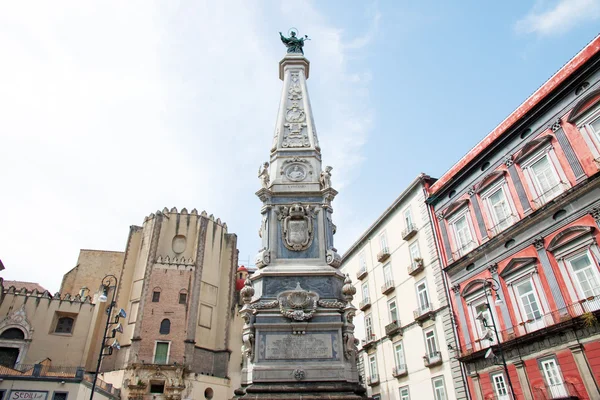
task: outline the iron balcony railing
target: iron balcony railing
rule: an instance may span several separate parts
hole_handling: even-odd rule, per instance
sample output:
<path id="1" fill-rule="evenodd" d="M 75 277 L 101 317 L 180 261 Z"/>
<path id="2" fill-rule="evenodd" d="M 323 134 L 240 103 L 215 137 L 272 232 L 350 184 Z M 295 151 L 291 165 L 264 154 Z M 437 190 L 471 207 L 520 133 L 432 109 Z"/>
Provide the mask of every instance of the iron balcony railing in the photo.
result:
<path id="1" fill-rule="evenodd" d="M 571 304 L 564 308 L 552 311 L 541 316 L 540 318 L 524 321 L 510 328 L 497 332 L 502 343 L 526 336 L 539 330 L 545 328 L 577 318 L 583 315 L 600 309 L 600 296 L 593 296 Z M 475 352 L 488 347 L 480 345 L 481 339 L 466 344 L 461 351 L 461 356 L 467 356 Z M 494 342 L 490 345 L 496 345 L 494 337 Z"/>
<path id="2" fill-rule="evenodd" d="M 363 279 L 367 274 L 367 269 L 366 265 L 364 266 L 362 266 L 358 271 L 356 275 L 357 279 Z"/>
<path id="3" fill-rule="evenodd" d="M 380 383 L 379 376 L 376 374 L 371 374 L 367 379 L 367 384 L 370 386 L 374 386 L 379 384 Z"/>
<path id="4" fill-rule="evenodd" d="M 395 366 L 392 371 L 392 375 L 397 378 L 404 376 L 406 376 L 408 373 L 407 368 L 405 364 L 402 364 Z"/>
<path id="5" fill-rule="evenodd" d="M 488 229 L 488 230 L 493 237 L 511 226 L 516 222 L 518 221 L 518 217 L 514 215 L 511 214 L 506 218 L 500 221 L 495 225 L 493 227 Z"/>
<path id="6" fill-rule="evenodd" d="M 412 276 L 413 276 L 424 270 L 424 264 L 423 260 L 419 258 L 412 261 L 410 265 L 408 267 L 408 274 Z"/>
<path id="7" fill-rule="evenodd" d="M 425 354 L 427 355 L 423 356 L 424 364 L 427 367 L 432 367 L 438 365 L 442 363 L 442 359 L 441 352 L 437 351 L 430 354 Z"/>
<path id="8" fill-rule="evenodd" d="M 415 320 L 419 321 L 423 319 L 425 319 L 429 317 L 433 311 L 433 308 L 430 302 L 421 306 L 415 310 L 414 309 L 413 315 Z"/>
<path id="9" fill-rule="evenodd" d="M 388 280 L 384 282 L 384 285 L 382 285 L 381 290 L 382 294 L 387 294 L 391 292 L 395 289 L 394 281 L 392 280 Z"/>
<path id="10" fill-rule="evenodd" d="M 451 254 L 453 254 L 453 258 L 456 260 L 460 258 L 468 253 L 473 250 L 477 245 L 477 241 L 476 243 L 473 239 L 460 247 Z"/>
<path id="11" fill-rule="evenodd" d="M 568 184 L 561 181 L 543 193 L 533 200 L 533 202 L 536 207 L 540 207 L 553 199 L 564 192 L 569 188 Z"/>
<path id="12" fill-rule="evenodd" d="M 370 348 L 372 346 L 377 342 L 377 338 L 375 334 L 370 334 L 370 336 L 367 332 L 367 337 L 361 341 L 362 347 L 366 349 Z"/>
<path id="13" fill-rule="evenodd" d="M 401 334 L 401 326 L 399 321 L 394 321 L 389 324 L 385 326 L 385 329 L 386 335 L 390 337 L 397 334 Z"/>
<path id="14" fill-rule="evenodd" d="M 410 222 L 402 232 L 402 239 L 404 240 L 408 240 L 414 236 L 417 232 L 418 231 L 416 225 Z"/>
<path id="15" fill-rule="evenodd" d="M 383 262 L 389 258 L 390 257 L 390 253 L 389 248 L 385 247 L 381 249 L 381 251 L 377 254 L 377 258 L 378 262 Z"/>
<path id="16" fill-rule="evenodd" d="M 582 397 L 578 392 L 574 384 L 570 382 L 561 382 L 556 384 L 550 385 L 546 384 L 542 387 L 534 387 L 535 397 L 536 399 L 545 400 L 572 399 L 578 399 Z"/>
<path id="17" fill-rule="evenodd" d="M 371 306 L 371 302 L 369 297 L 365 297 L 359 304 L 359 308 L 363 311 L 367 309 Z"/>

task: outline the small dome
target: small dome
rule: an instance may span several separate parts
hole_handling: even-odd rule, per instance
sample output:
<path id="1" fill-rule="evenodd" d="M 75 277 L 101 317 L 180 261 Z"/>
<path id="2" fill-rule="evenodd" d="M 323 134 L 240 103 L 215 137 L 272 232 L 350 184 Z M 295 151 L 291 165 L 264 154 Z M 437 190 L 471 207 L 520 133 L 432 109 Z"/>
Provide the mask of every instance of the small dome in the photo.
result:
<path id="1" fill-rule="evenodd" d="M 238 267 L 237 272 L 241 272 L 243 271 L 247 272 L 248 271 L 246 267 L 242 265 Z"/>

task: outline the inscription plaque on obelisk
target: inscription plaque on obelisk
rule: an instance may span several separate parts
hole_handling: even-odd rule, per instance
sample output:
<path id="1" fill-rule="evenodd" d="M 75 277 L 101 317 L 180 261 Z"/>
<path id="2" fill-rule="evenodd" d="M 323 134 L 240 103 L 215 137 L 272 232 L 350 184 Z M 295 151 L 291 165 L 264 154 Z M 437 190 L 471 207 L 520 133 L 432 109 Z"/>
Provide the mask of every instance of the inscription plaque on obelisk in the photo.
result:
<path id="1" fill-rule="evenodd" d="M 265 359 L 329 359 L 333 358 L 333 346 L 331 334 L 316 334 L 306 335 L 278 334 L 270 334 L 266 336 L 265 345 Z"/>

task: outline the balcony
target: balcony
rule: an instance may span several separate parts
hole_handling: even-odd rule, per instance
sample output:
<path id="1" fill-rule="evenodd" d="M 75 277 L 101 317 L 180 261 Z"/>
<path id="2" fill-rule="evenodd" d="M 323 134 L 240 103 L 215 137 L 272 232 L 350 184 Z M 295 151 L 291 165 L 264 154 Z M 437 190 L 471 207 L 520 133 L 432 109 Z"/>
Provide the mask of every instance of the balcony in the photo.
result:
<path id="1" fill-rule="evenodd" d="M 587 315 L 596 315 L 598 318 L 598 310 L 600 310 L 600 296 L 590 297 L 571 304 L 564 308 L 547 313 L 535 320 L 530 320 L 522 322 L 510 328 L 498 332 L 501 343 L 505 343 L 510 342 L 516 339 L 526 340 L 527 337 L 536 337 L 539 335 L 543 335 L 552 330 L 556 331 L 565 329 L 564 325 L 570 321 L 579 319 L 583 321 Z M 485 350 L 488 346 L 482 346 L 477 339 L 476 341 L 466 344 L 462 349 L 459 357 L 467 357 L 479 352 Z"/>
<path id="2" fill-rule="evenodd" d="M 477 246 L 477 242 L 471 240 L 456 250 L 452 252 L 453 258 L 455 260 L 457 260 L 471 251 Z"/>
<path id="3" fill-rule="evenodd" d="M 371 303 L 369 298 L 367 296 L 366 298 L 362 298 L 364 299 L 359 303 L 359 306 L 360 310 L 364 311 L 371 307 Z"/>
<path id="4" fill-rule="evenodd" d="M 431 304 L 426 304 L 413 311 L 414 318 L 419 324 L 426 320 L 430 318 L 433 318 L 434 316 L 433 308 Z"/>
<path id="5" fill-rule="evenodd" d="M 414 276 L 424 270 L 424 263 L 422 258 L 415 258 L 412 262 L 408 267 L 408 274 L 412 276 Z"/>
<path id="6" fill-rule="evenodd" d="M 388 248 L 386 247 L 385 246 L 377 255 L 377 261 L 379 262 L 383 262 L 389 258 L 390 256 L 390 252 Z"/>
<path id="7" fill-rule="evenodd" d="M 431 354 L 426 354 L 423 358 L 425 367 L 431 368 L 432 367 L 442 364 L 442 357 L 440 352 L 438 351 L 435 352 Z"/>
<path id="8" fill-rule="evenodd" d="M 362 279 L 367 276 L 367 270 L 366 265 L 360 268 L 356 275 L 357 279 L 361 280 Z"/>
<path id="9" fill-rule="evenodd" d="M 544 386 L 533 387 L 536 396 L 534 397 L 541 399 L 553 400 L 566 399 L 579 399 L 580 396 L 575 387 L 573 383 L 567 382 L 563 382 L 552 385 L 543 384 Z"/>
<path id="10" fill-rule="evenodd" d="M 511 226 L 516 222 L 518 221 L 518 217 L 514 215 L 511 214 L 506 218 L 500 221 L 494 226 L 487 231 L 490 233 L 490 236 L 494 236 L 498 234 Z"/>
<path id="11" fill-rule="evenodd" d="M 372 334 L 371 334 L 370 338 L 366 339 L 363 339 L 361 342 L 363 349 L 367 350 L 375 345 L 377 341 L 377 339 L 376 335 Z"/>
<path id="12" fill-rule="evenodd" d="M 402 239 L 404 240 L 408 240 L 414 236 L 418 231 L 416 226 L 412 223 L 409 223 L 406 228 L 402 231 Z"/>
<path id="13" fill-rule="evenodd" d="M 407 368 L 405 364 L 401 364 L 403 365 L 400 365 L 393 367 L 392 374 L 395 378 L 399 378 L 408 375 L 408 373 Z"/>
<path id="14" fill-rule="evenodd" d="M 395 335 L 400 334 L 402 334 L 401 326 L 399 321 L 393 321 L 393 322 L 385 326 L 385 331 L 387 336 L 391 338 Z"/>
<path id="15" fill-rule="evenodd" d="M 374 386 L 379 385 L 380 382 L 379 377 L 377 374 L 373 374 L 367 378 L 367 384 L 370 386 Z"/>
<path id="16" fill-rule="evenodd" d="M 537 208 L 539 208 L 567 190 L 570 186 L 564 182 L 560 182 L 533 200 L 533 202 Z"/>
<path id="17" fill-rule="evenodd" d="M 393 280 L 388 280 L 382 285 L 381 290 L 382 294 L 387 294 L 393 291 L 394 291 L 395 287 L 394 282 Z"/>

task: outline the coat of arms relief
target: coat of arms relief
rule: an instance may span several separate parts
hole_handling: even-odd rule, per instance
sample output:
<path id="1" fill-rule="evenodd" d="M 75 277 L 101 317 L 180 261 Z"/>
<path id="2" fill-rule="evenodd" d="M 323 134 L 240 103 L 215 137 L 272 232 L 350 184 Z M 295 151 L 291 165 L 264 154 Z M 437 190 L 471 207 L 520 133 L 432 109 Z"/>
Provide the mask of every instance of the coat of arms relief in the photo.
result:
<path id="1" fill-rule="evenodd" d="M 294 251 L 302 251 L 307 249 L 311 246 L 314 236 L 314 219 L 318 211 L 314 206 L 297 204 L 290 206 L 280 206 L 276 211 L 281 224 L 282 236 L 284 246 L 288 249 Z"/>

